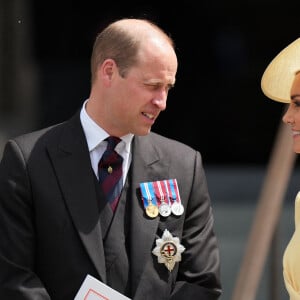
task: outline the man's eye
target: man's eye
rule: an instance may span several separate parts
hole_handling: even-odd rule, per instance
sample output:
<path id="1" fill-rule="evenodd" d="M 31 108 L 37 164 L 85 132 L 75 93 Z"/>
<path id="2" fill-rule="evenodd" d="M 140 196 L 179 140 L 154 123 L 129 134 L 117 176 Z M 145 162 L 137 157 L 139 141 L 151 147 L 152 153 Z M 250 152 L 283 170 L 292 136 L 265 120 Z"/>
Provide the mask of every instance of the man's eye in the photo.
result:
<path id="1" fill-rule="evenodd" d="M 167 88 L 169 89 L 167 90 L 170 90 L 174 88 L 174 85 L 171 84 L 170 85 L 169 84 Z"/>
<path id="2" fill-rule="evenodd" d="M 147 84 L 146 86 L 150 89 L 154 91 L 162 90 L 162 89 L 166 91 L 167 92 L 175 86 L 170 84 L 171 85 L 167 85 L 165 86 L 158 84 Z"/>
<path id="3" fill-rule="evenodd" d="M 157 90 L 162 87 L 159 85 L 153 84 L 149 84 L 146 86 L 152 90 Z"/>

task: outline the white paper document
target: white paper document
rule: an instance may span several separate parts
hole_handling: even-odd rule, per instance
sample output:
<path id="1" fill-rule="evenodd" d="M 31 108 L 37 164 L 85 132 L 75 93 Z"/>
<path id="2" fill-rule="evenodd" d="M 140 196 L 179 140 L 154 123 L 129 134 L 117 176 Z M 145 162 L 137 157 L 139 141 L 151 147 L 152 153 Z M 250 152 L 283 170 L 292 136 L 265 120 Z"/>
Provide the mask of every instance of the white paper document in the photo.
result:
<path id="1" fill-rule="evenodd" d="M 106 285 L 92 276 L 91 275 L 87 275 L 80 288 L 74 299 L 75 300 L 131 300 L 131 299 L 123 295 L 117 291 Z"/>

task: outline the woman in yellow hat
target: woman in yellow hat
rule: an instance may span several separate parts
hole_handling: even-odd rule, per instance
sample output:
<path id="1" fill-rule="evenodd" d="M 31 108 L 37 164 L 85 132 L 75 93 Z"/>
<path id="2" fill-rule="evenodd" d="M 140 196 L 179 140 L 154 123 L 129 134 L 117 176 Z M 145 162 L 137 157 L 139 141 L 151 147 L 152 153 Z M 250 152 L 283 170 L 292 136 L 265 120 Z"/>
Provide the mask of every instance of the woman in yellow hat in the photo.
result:
<path id="1" fill-rule="evenodd" d="M 282 120 L 291 127 L 293 142 L 293 149 L 295 153 L 300 153 L 300 38 L 298 38 L 281 51 L 271 62 L 266 69 L 262 77 L 261 84 L 262 90 L 267 97 L 278 102 L 289 103 L 288 108 L 283 116 Z M 300 192 L 298 192 L 295 202 L 295 230 L 293 235 L 285 250 L 283 258 L 283 274 L 285 285 L 290 297 L 290 300 L 300 300 Z"/>

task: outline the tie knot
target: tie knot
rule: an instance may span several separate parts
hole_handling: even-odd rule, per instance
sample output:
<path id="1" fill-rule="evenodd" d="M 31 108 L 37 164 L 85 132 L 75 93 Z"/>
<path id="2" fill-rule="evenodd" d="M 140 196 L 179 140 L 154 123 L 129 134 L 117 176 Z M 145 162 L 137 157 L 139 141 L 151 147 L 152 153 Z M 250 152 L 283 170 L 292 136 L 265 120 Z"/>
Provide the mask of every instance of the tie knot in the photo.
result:
<path id="1" fill-rule="evenodd" d="M 121 140 L 120 138 L 113 136 L 108 136 L 110 137 L 106 138 L 107 143 L 108 142 L 107 146 L 107 150 L 114 150 L 114 149 L 116 146 Z"/>

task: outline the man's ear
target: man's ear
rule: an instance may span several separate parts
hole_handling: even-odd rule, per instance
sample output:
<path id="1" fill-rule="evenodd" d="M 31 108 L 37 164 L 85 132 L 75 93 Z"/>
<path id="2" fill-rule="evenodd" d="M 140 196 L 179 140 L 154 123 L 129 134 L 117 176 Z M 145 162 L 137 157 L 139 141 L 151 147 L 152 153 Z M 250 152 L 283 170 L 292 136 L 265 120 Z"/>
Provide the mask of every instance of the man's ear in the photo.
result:
<path id="1" fill-rule="evenodd" d="M 99 70 L 100 74 L 99 74 L 102 78 L 103 82 L 106 84 L 110 84 L 110 83 L 112 79 L 114 74 L 117 70 L 115 61 L 111 59 L 106 59 L 102 64 Z"/>

